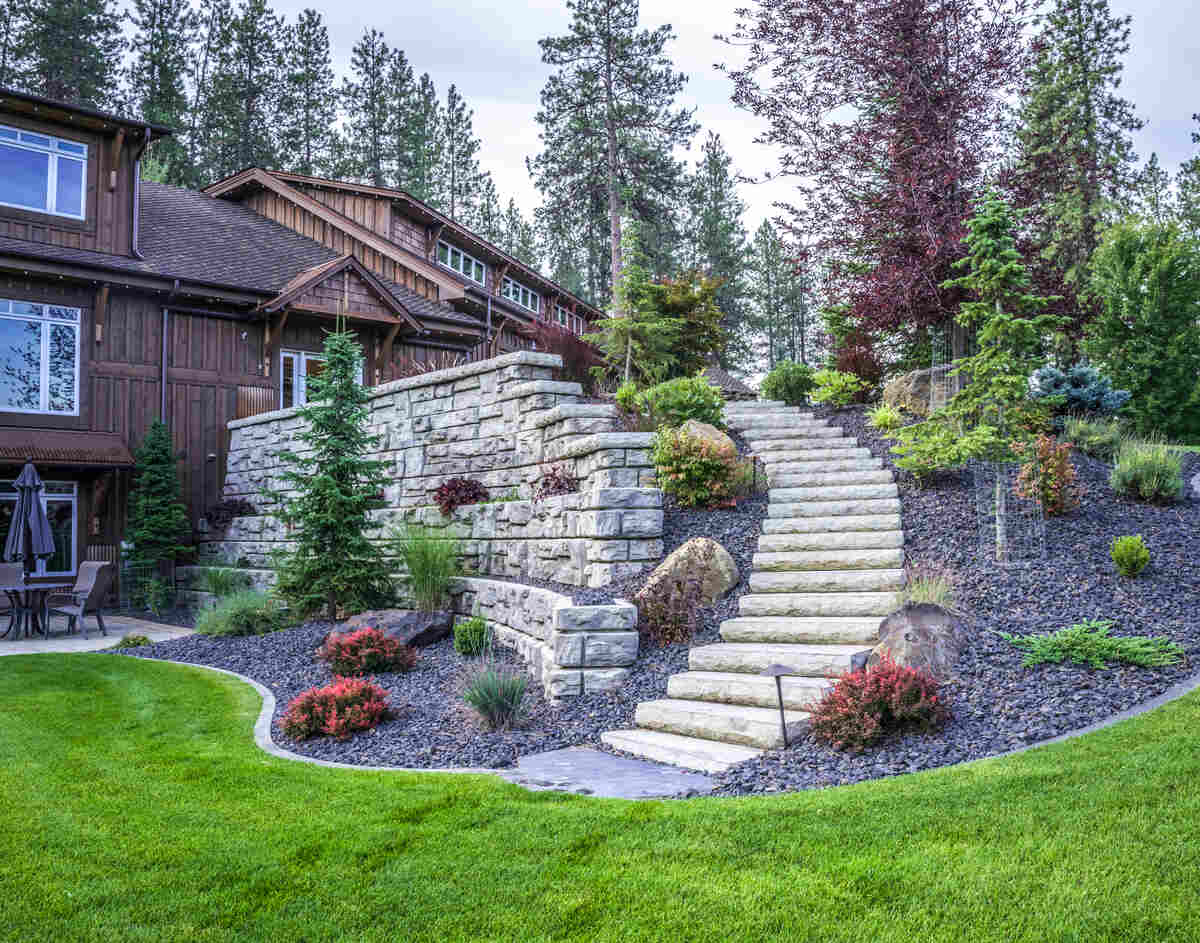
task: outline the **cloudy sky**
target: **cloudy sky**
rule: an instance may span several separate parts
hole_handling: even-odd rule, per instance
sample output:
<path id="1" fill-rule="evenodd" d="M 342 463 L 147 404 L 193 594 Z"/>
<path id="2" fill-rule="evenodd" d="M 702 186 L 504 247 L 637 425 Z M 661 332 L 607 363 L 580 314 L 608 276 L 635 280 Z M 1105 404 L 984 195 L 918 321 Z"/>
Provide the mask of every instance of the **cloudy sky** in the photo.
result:
<path id="1" fill-rule="evenodd" d="M 449 83 L 456 83 L 475 112 L 475 130 L 483 142 L 481 164 L 493 174 L 503 199 L 513 194 L 528 212 L 539 201 L 525 168 L 525 158 L 538 150 L 536 115 L 539 93 L 549 71 L 541 62 L 537 39 L 566 32 L 569 16 L 562 0 L 498 3 L 493 0 L 426 0 L 422 3 L 380 3 L 375 0 L 274 0 L 275 9 L 292 21 L 303 6 L 317 6 L 330 30 L 337 71 L 347 71 L 352 45 L 368 26 L 382 30 L 391 46 L 402 47 L 417 73 L 429 71 L 442 95 Z M 1147 123 L 1135 142 L 1143 160 L 1153 150 L 1172 172 L 1197 149 L 1190 141 L 1191 114 L 1200 110 L 1200 38 L 1192 0 L 1111 0 L 1114 12 L 1135 16 L 1123 88 Z M 731 32 L 740 0 L 642 0 L 642 24 L 651 27 L 670 22 L 678 37 L 669 49 L 677 67 L 690 76 L 682 101 L 696 110 L 702 127 L 720 133 L 740 172 L 754 176 L 772 167 L 772 152 L 752 141 L 759 129 L 753 116 L 734 108 L 729 102 L 730 82 L 713 68 L 715 62 L 737 63 L 741 52 L 715 40 L 713 34 Z M 751 231 L 771 212 L 772 201 L 788 198 L 785 181 L 743 188 Z"/>

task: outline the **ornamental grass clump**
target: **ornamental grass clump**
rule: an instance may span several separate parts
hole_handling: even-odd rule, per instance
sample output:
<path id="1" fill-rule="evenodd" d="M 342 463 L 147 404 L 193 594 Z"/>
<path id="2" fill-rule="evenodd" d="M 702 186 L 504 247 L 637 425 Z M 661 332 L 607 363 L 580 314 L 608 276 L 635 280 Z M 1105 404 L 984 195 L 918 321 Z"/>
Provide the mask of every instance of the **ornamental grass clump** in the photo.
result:
<path id="1" fill-rule="evenodd" d="M 374 672 L 407 672 L 414 668 L 419 658 L 416 650 L 372 627 L 364 627 L 349 633 L 331 632 L 317 651 L 317 657 L 328 664 L 335 676 L 359 676 Z"/>
<path id="2" fill-rule="evenodd" d="M 814 738 L 837 748 L 859 753 L 892 731 L 903 729 L 931 730 L 941 724 L 950 716 L 946 706 L 938 695 L 938 685 L 932 674 L 918 669 L 898 665 L 886 654 L 880 664 L 844 675 L 829 689 L 818 703 L 810 707 L 810 732 Z"/>
<path id="3" fill-rule="evenodd" d="M 464 701 L 474 709 L 489 729 L 494 730 L 507 729 L 515 725 L 519 717 L 522 702 L 528 686 L 529 676 L 522 671 L 492 662 L 479 668 L 469 674 L 463 693 Z"/>
<path id="4" fill-rule="evenodd" d="M 1112 637 L 1113 620 L 1087 620 L 1052 633 L 1024 636 L 1000 633 L 1001 637 L 1026 653 L 1022 663 L 1025 668 L 1045 664 L 1059 664 L 1066 661 L 1099 669 L 1109 668 L 1113 662 L 1143 667 L 1161 667 L 1174 665 L 1183 661 L 1184 653 L 1183 648 L 1164 637 L 1133 636 L 1127 637 Z"/>
<path id="5" fill-rule="evenodd" d="M 242 590 L 221 599 L 213 608 L 203 610 L 196 616 L 195 631 L 201 634 L 217 636 L 244 636 L 265 634 L 285 628 L 289 623 L 286 613 L 278 598 L 256 590 Z"/>
<path id="6" fill-rule="evenodd" d="M 1150 561 L 1150 553 L 1141 535 L 1134 536 L 1123 536 L 1114 538 L 1110 548 L 1110 555 L 1120 574 L 1125 577 L 1132 578 L 1137 576 L 1143 571 Z"/>
<path id="7" fill-rule="evenodd" d="M 914 563 L 906 567 L 906 576 L 905 585 L 900 594 L 901 603 L 905 605 L 914 604 L 933 604 L 949 611 L 956 611 L 955 580 L 953 572 L 946 567 L 938 564 Z"/>
<path id="8" fill-rule="evenodd" d="M 1171 503 L 1179 498 L 1183 492 L 1182 457 L 1164 442 L 1127 440 L 1119 446 L 1109 481 L 1114 491 L 1123 496 L 1157 504 Z"/>
<path id="9" fill-rule="evenodd" d="M 337 677 L 331 684 L 303 692 L 290 702 L 281 720 L 282 731 L 293 740 L 304 740 L 321 734 L 344 740 L 357 732 L 374 728 L 389 714 L 388 693 L 372 681 L 357 678 Z"/>
<path id="10" fill-rule="evenodd" d="M 408 525 L 397 532 L 394 538 L 396 551 L 408 574 L 409 588 L 419 610 L 427 612 L 439 611 L 446 601 L 451 582 L 460 575 L 461 570 L 458 559 L 460 548 L 457 539 L 437 535 L 413 525 Z"/>

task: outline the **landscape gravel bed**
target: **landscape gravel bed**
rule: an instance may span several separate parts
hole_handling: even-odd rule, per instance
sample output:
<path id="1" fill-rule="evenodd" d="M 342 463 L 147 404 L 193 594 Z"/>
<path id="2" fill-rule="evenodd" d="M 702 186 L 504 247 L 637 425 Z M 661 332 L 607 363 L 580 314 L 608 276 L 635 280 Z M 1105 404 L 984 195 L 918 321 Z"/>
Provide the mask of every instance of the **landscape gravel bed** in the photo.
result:
<path id="1" fill-rule="evenodd" d="M 1120 498 L 1108 485 L 1109 466 L 1076 452 L 1073 461 L 1087 492 L 1079 510 L 1046 520 L 1046 560 L 1001 567 L 980 551 L 971 480 L 966 473 L 951 475 L 920 488 L 907 473 L 898 476 L 908 560 L 947 565 L 955 578 L 957 599 L 971 638 L 959 661 L 955 677 L 943 686 L 954 717 L 937 733 L 893 736 L 858 755 L 843 753 L 803 738 L 786 751 L 771 751 L 718 777 L 720 794 L 746 794 L 829 786 L 919 770 L 996 754 L 1100 721 L 1152 697 L 1200 669 L 1200 500 L 1191 492 L 1172 506 L 1156 507 Z M 1114 635 L 1166 635 L 1187 652 L 1184 664 L 1159 670 L 1124 667 L 1100 670 L 1071 665 L 1021 667 L 1022 654 L 997 635 L 1047 632 L 1092 618 L 1115 619 Z M 1135 580 L 1119 577 L 1108 554 L 1113 537 L 1141 533 L 1151 553 L 1151 565 Z M 868 426 L 862 408 L 820 413 L 893 467 L 888 441 Z M 1197 472 L 1195 455 L 1188 457 L 1185 481 Z"/>

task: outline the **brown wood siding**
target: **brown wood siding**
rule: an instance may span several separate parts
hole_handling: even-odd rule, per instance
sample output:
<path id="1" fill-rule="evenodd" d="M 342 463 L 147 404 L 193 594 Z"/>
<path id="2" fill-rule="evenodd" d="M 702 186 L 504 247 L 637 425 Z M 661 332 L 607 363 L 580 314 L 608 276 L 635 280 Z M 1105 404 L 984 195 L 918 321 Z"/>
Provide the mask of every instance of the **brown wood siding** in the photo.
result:
<path id="1" fill-rule="evenodd" d="M 0 113 L 0 124 L 47 134 L 86 144 L 88 149 L 86 220 L 76 220 L 0 206 L 0 236 L 38 243 L 126 256 L 132 254 L 132 147 L 140 142 L 132 136 L 125 139 L 124 145 L 113 164 L 113 138 L 50 122 L 31 121 L 28 117 Z M 109 190 L 110 173 L 115 169 L 117 173 L 116 188 Z"/>
<path id="2" fill-rule="evenodd" d="M 403 215 L 398 211 L 393 214 L 392 220 L 391 231 L 387 236 L 394 242 L 426 259 L 427 238 L 425 226 Z"/>
<path id="3" fill-rule="evenodd" d="M 382 236 L 388 237 L 391 230 L 391 201 L 368 195 L 358 194 L 301 185 L 294 182 L 291 186 L 338 213 Z"/>
<path id="4" fill-rule="evenodd" d="M 299 306 L 339 312 L 344 300 L 347 312 L 361 312 L 392 317 L 393 311 L 381 302 L 375 292 L 360 275 L 353 272 L 345 271 L 335 275 L 302 294 L 290 303 Z M 349 286 L 345 285 L 348 278 Z"/>

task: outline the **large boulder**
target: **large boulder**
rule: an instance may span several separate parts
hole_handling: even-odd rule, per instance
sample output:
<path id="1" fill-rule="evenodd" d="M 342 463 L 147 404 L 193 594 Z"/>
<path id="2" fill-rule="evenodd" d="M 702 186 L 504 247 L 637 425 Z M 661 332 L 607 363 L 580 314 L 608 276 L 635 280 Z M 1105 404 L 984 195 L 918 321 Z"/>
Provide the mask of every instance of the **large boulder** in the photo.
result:
<path id="1" fill-rule="evenodd" d="M 907 605 L 883 620 L 880 626 L 880 640 L 868 657 L 868 665 L 878 665 L 886 653 L 898 665 L 926 670 L 940 681 L 950 677 L 960 653 L 966 644 L 966 628 L 960 619 L 952 613 L 936 605 L 925 603 Z"/>
<path id="2" fill-rule="evenodd" d="M 934 371 L 930 369 L 914 371 L 894 378 L 885 385 L 883 392 L 883 401 L 891 406 L 922 417 L 928 416 L 930 409 L 931 381 Z"/>
<path id="3" fill-rule="evenodd" d="M 681 430 L 690 436 L 713 444 L 719 448 L 726 448 L 731 450 L 736 454 L 737 449 L 735 444 L 729 436 L 713 425 L 689 418 L 682 426 Z"/>
<path id="4" fill-rule="evenodd" d="M 404 644 L 416 647 L 423 647 L 434 643 L 450 635 L 452 631 L 452 613 L 448 611 L 427 612 L 393 609 L 367 611 L 349 618 L 344 624 L 344 632 L 364 627 L 373 627 Z"/>
<path id="5" fill-rule="evenodd" d="M 664 584 L 681 583 L 689 578 L 698 579 L 701 597 L 701 605 L 711 605 L 731 591 L 739 583 L 740 575 L 736 562 L 724 547 L 710 538 L 698 537 L 686 542 L 670 554 L 652 573 L 643 588 L 635 598 L 654 595 Z"/>

